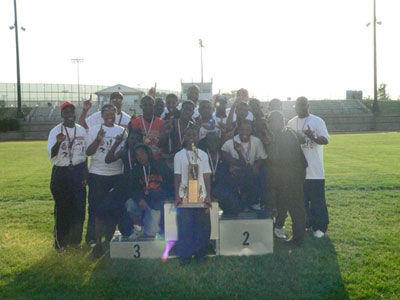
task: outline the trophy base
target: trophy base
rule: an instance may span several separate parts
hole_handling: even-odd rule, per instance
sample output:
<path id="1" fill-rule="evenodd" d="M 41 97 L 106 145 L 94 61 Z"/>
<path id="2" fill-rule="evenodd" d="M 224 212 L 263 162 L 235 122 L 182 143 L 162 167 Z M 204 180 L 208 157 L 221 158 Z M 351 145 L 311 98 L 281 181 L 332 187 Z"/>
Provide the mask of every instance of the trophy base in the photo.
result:
<path id="1" fill-rule="evenodd" d="M 194 202 L 190 203 L 192 202 L 186 202 L 188 203 L 183 203 L 176 207 L 181 208 L 204 208 L 206 207 L 204 202 L 197 202 L 199 203 Z"/>

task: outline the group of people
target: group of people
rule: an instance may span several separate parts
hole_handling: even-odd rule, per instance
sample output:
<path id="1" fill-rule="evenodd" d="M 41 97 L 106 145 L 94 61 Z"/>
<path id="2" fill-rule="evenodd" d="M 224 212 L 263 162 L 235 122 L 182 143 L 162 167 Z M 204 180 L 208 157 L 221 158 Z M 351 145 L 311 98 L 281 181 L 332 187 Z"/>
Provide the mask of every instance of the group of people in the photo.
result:
<path id="1" fill-rule="evenodd" d="M 211 232 L 210 215 L 211 202 L 217 202 L 224 215 L 235 216 L 245 211 L 253 211 L 261 217 L 274 217 L 274 236 L 286 240 L 285 221 L 289 212 L 292 220 L 293 236 L 289 243 L 295 246 L 302 245 L 306 230 L 312 230 L 315 237 L 322 238 L 327 231 L 329 220 L 325 197 L 325 178 L 323 164 L 323 146 L 329 143 L 329 137 L 324 120 L 309 113 L 308 100 L 304 97 L 297 98 L 295 105 L 296 117 L 287 122 L 282 113 L 282 104 L 278 99 L 270 100 L 268 114 L 263 113 L 259 99 L 250 99 L 247 90 L 240 89 L 232 106 L 228 109 L 228 99 L 220 95 L 215 95 L 212 100 L 199 100 L 199 88 L 194 85 L 187 92 L 188 100 L 181 102 L 175 94 L 168 94 L 165 100 L 156 97 L 154 88 L 141 99 L 142 114 L 131 116 L 121 110 L 124 98 L 122 93 L 116 92 L 110 95 L 110 103 L 103 106 L 100 111 L 86 117 L 91 105 L 91 99 L 86 101 L 77 125 L 75 106 L 69 102 L 61 104 L 61 114 L 64 121 L 51 130 L 48 140 L 48 154 L 53 164 L 51 180 L 51 189 L 55 202 L 55 251 L 66 252 L 67 245 L 80 250 L 86 209 L 86 185 L 88 185 L 88 220 L 85 242 L 92 247 L 94 258 L 103 255 L 102 238 L 111 241 L 117 226 L 122 236 L 134 239 L 144 236 L 159 238 L 164 234 L 163 205 L 166 201 L 174 201 L 177 207 L 178 242 L 176 250 L 182 265 L 189 264 L 193 256 L 198 262 L 204 262 Z M 196 164 L 197 194 L 204 202 L 203 208 L 185 208 L 180 206 L 189 193 L 189 167 Z"/>

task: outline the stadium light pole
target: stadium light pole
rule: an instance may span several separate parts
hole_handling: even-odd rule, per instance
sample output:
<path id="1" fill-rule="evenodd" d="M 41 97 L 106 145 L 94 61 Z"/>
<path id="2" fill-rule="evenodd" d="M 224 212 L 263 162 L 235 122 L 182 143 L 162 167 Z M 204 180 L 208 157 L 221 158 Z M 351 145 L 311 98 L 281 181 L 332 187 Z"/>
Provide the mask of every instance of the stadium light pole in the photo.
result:
<path id="1" fill-rule="evenodd" d="M 201 55 L 201 83 L 203 83 L 203 61 L 202 48 L 204 48 L 202 39 L 199 39 L 199 44 Z"/>
<path id="2" fill-rule="evenodd" d="M 21 90 L 20 71 L 19 50 L 18 30 L 17 11 L 17 7 L 16 0 L 14 0 L 14 11 L 15 21 L 14 26 L 10 26 L 10 30 L 15 29 L 16 50 L 16 54 L 17 74 L 17 107 L 18 105 L 17 114 L 17 118 L 23 119 L 24 115 L 22 109 L 22 101 Z M 21 27 L 22 30 L 25 31 L 25 27 Z"/>
<path id="3" fill-rule="evenodd" d="M 379 111 L 378 101 L 377 82 L 377 58 L 376 39 L 376 22 L 377 24 L 376 15 L 376 0 L 373 0 L 373 42 L 374 70 L 374 95 L 373 108 L 373 112 L 376 113 Z"/>
<path id="4" fill-rule="evenodd" d="M 76 59 L 71 59 L 71 63 L 76 63 L 77 65 L 77 72 L 78 88 L 78 105 L 80 105 L 80 99 L 81 101 L 80 94 L 80 86 L 79 69 L 79 64 L 84 62 L 84 59 L 78 58 L 74 58 Z"/>

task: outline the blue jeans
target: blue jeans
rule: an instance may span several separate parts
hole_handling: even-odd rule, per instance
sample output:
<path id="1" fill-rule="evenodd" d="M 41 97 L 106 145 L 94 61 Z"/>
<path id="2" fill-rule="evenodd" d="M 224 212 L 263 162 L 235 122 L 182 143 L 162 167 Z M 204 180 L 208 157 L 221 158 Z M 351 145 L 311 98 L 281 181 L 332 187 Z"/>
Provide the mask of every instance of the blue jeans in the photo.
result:
<path id="1" fill-rule="evenodd" d="M 306 211 L 306 227 L 312 227 L 312 230 L 315 231 L 319 230 L 325 233 L 328 229 L 329 219 L 325 196 L 325 179 L 317 179 L 309 180 L 309 179 L 305 181 L 304 188 L 304 196 Z"/>

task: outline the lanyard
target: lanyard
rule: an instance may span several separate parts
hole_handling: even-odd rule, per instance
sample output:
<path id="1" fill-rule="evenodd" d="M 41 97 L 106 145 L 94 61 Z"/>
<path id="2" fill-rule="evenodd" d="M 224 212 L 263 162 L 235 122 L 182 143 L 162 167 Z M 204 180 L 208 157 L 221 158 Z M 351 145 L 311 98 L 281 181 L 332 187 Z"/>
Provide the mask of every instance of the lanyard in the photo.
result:
<path id="1" fill-rule="evenodd" d="M 119 126 L 121 123 L 123 115 L 121 110 L 121 114 L 118 124 Z"/>
<path id="2" fill-rule="evenodd" d="M 70 165 L 72 165 L 72 161 L 73 155 L 72 149 L 74 142 L 76 138 L 76 126 L 74 126 L 74 136 L 72 140 L 71 140 L 67 129 L 64 125 L 66 133 L 68 140 L 68 152 L 70 161 Z"/>
<path id="3" fill-rule="evenodd" d="M 180 119 L 178 119 L 178 132 L 180 145 L 184 144 L 183 143 L 183 138 L 181 132 Z M 190 123 L 189 121 L 186 127 L 187 128 L 188 128 Z"/>
<path id="4" fill-rule="evenodd" d="M 143 116 L 141 120 L 142 121 L 142 125 L 143 125 L 146 136 L 148 137 L 151 132 L 152 127 L 154 119 L 154 117 L 153 115 L 148 131 L 146 126 L 145 124 Z"/>
<path id="5" fill-rule="evenodd" d="M 147 175 L 146 168 L 147 167 L 143 166 L 143 170 L 145 179 L 146 188 L 147 190 L 149 185 L 150 171 L 150 167 L 149 165 L 149 170 Z"/>
<path id="6" fill-rule="evenodd" d="M 217 152 L 217 156 L 215 166 L 214 168 L 214 164 L 211 156 L 209 151 L 208 150 L 207 148 L 208 157 L 209 155 L 210 164 L 212 171 L 213 176 L 215 176 L 218 166 L 219 162 L 219 152 Z"/>

